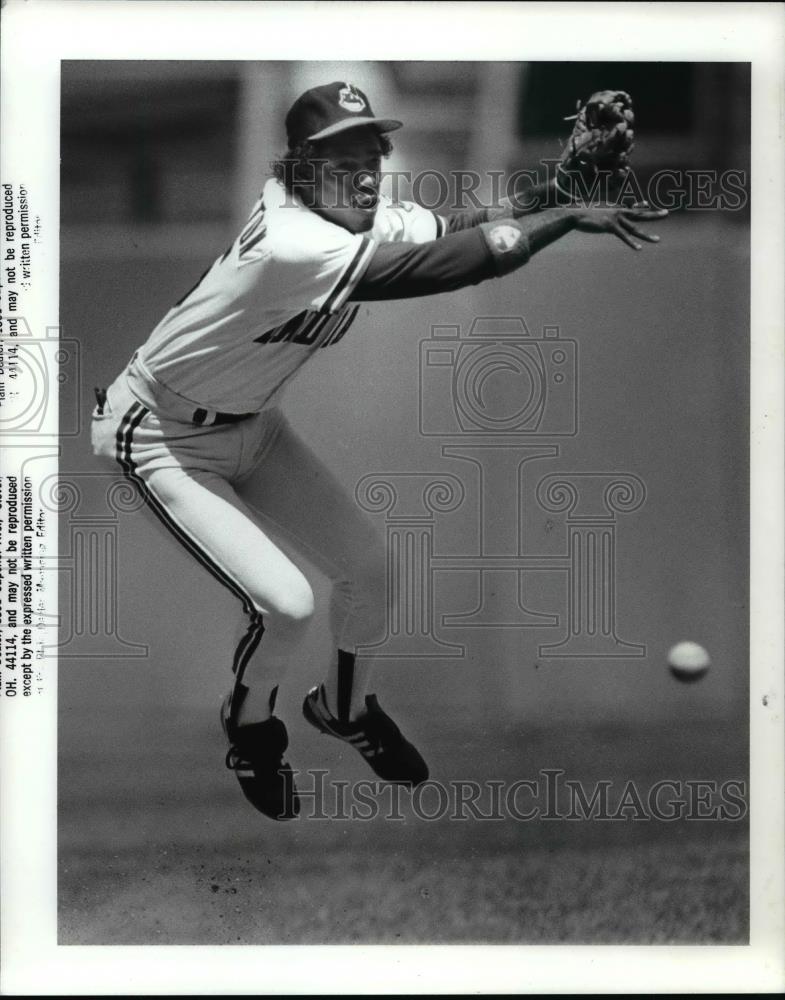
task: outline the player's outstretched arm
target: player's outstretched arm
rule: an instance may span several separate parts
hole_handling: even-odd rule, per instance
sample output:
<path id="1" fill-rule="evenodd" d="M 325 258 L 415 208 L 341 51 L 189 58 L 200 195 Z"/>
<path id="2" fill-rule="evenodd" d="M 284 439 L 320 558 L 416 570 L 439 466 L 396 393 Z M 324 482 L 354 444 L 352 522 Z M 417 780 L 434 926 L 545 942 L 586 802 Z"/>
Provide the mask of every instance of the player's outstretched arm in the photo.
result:
<path id="1" fill-rule="evenodd" d="M 532 255 L 576 229 L 584 232 L 613 234 L 634 249 L 641 249 L 634 237 L 654 242 L 659 239 L 640 230 L 637 223 L 660 220 L 668 214 L 666 210 L 652 210 L 646 204 L 626 208 L 609 206 L 597 208 L 552 208 L 520 219 L 508 218 L 482 223 L 475 227 L 423 243 L 380 243 L 350 297 L 357 302 L 409 298 L 452 291 L 509 273 L 526 264 Z"/>
<path id="2" fill-rule="evenodd" d="M 659 236 L 640 230 L 638 223 L 660 221 L 670 213 L 664 209 L 653 209 L 645 202 L 626 207 L 609 205 L 593 206 L 572 206 L 566 209 L 556 209 L 542 213 L 539 219 L 527 219 L 518 223 L 528 234 L 530 252 L 534 253 L 573 229 L 587 233 L 615 235 L 632 249 L 641 250 L 643 246 L 635 241 L 634 237 L 653 243 L 659 242 Z"/>
<path id="3" fill-rule="evenodd" d="M 515 198 L 503 198 L 496 205 L 445 213 L 441 211 L 437 214 L 445 233 L 453 233 L 476 227 L 484 223 L 510 218 L 518 219 L 531 214 L 538 213 L 549 207 L 566 206 L 573 200 L 557 187 L 555 177 L 547 181 L 531 185 L 517 194 Z"/>

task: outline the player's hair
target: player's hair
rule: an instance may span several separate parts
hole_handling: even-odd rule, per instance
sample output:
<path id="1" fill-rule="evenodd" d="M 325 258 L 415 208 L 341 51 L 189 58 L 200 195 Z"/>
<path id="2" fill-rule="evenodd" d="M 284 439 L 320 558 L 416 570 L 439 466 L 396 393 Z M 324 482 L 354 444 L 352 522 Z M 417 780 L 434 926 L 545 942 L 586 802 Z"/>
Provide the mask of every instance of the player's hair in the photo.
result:
<path id="1" fill-rule="evenodd" d="M 287 149 L 283 156 L 271 164 L 273 175 L 291 192 L 299 185 L 313 183 L 313 170 L 308 170 L 308 165 L 314 161 L 321 159 L 318 142 L 306 141 Z M 386 158 L 390 156 L 393 150 L 392 142 L 386 134 L 379 133 L 381 155 Z"/>

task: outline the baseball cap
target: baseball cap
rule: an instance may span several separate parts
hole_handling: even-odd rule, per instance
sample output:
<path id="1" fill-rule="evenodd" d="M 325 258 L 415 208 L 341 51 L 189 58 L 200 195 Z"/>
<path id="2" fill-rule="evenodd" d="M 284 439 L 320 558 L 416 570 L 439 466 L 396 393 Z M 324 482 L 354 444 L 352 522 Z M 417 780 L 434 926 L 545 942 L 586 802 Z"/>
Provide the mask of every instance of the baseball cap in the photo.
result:
<path id="1" fill-rule="evenodd" d="M 374 116 L 367 96 L 354 85 L 344 82 L 335 82 L 312 88 L 300 96 L 290 109 L 285 120 L 288 143 L 291 147 L 304 141 L 323 139 L 350 128 L 366 125 L 374 127 L 380 132 L 388 132 L 402 127 L 402 122 L 391 119 L 381 119 Z"/>

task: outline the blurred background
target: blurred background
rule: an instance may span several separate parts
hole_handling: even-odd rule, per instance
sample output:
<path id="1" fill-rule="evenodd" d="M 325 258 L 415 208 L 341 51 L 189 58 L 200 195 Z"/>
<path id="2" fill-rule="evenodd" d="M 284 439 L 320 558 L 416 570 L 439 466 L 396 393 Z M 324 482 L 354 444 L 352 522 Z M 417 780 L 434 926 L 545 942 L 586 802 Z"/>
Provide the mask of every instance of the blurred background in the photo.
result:
<path id="1" fill-rule="evenodd" d="M 615 613 L 617 636 L 644 655 L 543 659 L 539 647 L 564 638 L 569 595 L 565 573 L 524 573 L 519 605 L 559 619 L 540 624 L 441 628 L 441 638 L 464 649 L 464 656 L 386 658 L 377 671 L 380 700 L 426 748 L 435 778 L 514 779 L 556 765 L 595 779 L 746 779 L 748 714 L 748 467 L 749 213 L 699 202 L 693 186 L 692 206 L 656 226 L 662 242 L 636 255 L 613 238 L 573 234 L 541 253 L 520 273 L 454 294 L 364 307 L 348 337 L 310 361 L 289 390 L 284 407 L 294 425 L 351 489 L 366 475 L 411 472 L 457 475 L 467 494 L 460 509 L 436 516 L 433 545 L 439 555 L 476 555 L 481 486 L 476 466 L 441 452 L 459 439 L 420 434 L 420 345 L 434 326 L 458 327 L 463 337 L 477 317 L 521 318 L 534 339 L 548 326 L 577 343 L 577 434 L 531 436 L 526 445 L 551 447 L 550 455 L 525 463 L 520 474 L 520 511 L 500 504 L 496 519 L 520 522 L 520 551 L 536 555 L 567 551 L 565 517 L 544 512 L 534 499 L 538 481 L 553 473 L 632 473 L 645 485 L 646 503 L 616 524 Z M 95 468 L 87 432 L 62 440 L 61 479 L 94 477 L 78 515 L 64 512 L 61 530 L 60 770 L 61 938 L 74 943 L 390 940 L 740 940 L 746 932 L 746 844 L 743 824 L 645 824 L 648 829 L 582 824 L 572 832 L 499 824 L 472 835 L 463 824 L 418 824 L 405 834 L 379 826 L 370 845 L 367 829 L 273 828 L 249 809 L 223 768 L 217 709 L 227 685 L 239 608 L 144 512 L 118 513 L 105 503 L 106 472 Z M 643 186 L 666 170 L 678 172 L 660 191 L 675 191 L 696 170 L 717 190 L 724 171 L 749 176 L 750 69 L 742 63 L 386 63 L 78 62 L 62 62 L 61 327 L 81 348 L 83 398 L 115 377 L 161 317 L 234 237 L 285 144 L 283 118 L 294 99 L 309 86 L 340 79 L 365 90 L 377 115 L 402 119 L 387 166 L 392 171 L 479 171 L 488 197 L 490 170 L 510 174 L 558 157 L 577 99 L 609 86 L 631 92 L 637 109 L 635 175 Z M 329 766 L 347 778 L 364 776 L 362 765 L 321 744 L 298 717 L 302 693 L 321 676 L 327 654 L 327 581 L 300 559 L 314 585 L 319 609 L 306 648 L 279 697 L 296 767 Z M 104 641 L 84 618 L 86 579 L 73 540 L 88 522 L 112 538 L 111 638 Z M 368 878 L 382 866 L 403 897 L 384 917 L 360 920 L 361 903 L 331 898 L 335 864 L 366 856 Z M 219 895 L 196 877 L 206 867 L 258 886 L 259 868 L 231 853 L 238 844 L 256 852 L 261 835 L 280 869 L 254 904 L 253 930 L 242 906 L 218 916 Z M 468 614 L 481 602 L 479 574 L 437 572 L 434 616 Z M 701 642 L 712 654 L 713 668 L 700 684 L 680 685 L 666 672 L 666 651 L 682 638 Z M 485 502 L 517 491 L 518 468 L 490 465 L 484 471 Z M 541 905 L 523 919 L 520 898 L 533 857 Z M 663 886 L 658 854 L 637 862 L 643 844 L 658 840 L 675 867 Z M 271 900 L 290 899 L 296 884 L 299 914 L 268 921 Z M 586 886 L 613 868 L 619 881 L 599 903 Z M 502 372 L 493 393 L 512 399 L 516 385 Z M 70 414 L 79 395 L 66 383 L 60 409 Z M 314 852 L 324 852 L 326 869 L 302 874 Z M 188 851 L 186 864 L 166 853 L 173 842 Z M 437 865 L 446 856 L 455 860 L 452 882 Z M 142 896 L 142 870 L 160 873 Z M 488 895 L 481 913 L 470 902 L 477 890 Z M 495 620 L 509 623 L 503 594 Z M 423 184 L 421 196 L 432 200 L 439 187 Z M 482 595 L 492 620 L 495 592 Z M 559 884 L 568 868 L 578 882 Z"/>

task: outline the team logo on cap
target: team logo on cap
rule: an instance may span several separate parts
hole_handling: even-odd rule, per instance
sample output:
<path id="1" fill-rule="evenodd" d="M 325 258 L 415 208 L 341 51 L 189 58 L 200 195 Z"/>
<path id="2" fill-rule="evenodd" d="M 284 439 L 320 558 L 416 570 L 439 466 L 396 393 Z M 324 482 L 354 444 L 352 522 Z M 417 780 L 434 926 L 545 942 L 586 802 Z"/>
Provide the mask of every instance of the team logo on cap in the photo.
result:
<path id="1" fill-rule="evenodd" d="M 492 229 L 490 233 L 490 238 L 494 246 L 499 252 L 503 253 L 507 252 L 513 248 L 519 240 L 521 236 L 520 230 L 515 227 L 507 225 L 500 225 Z"/>
<path id="2" fill-rule="evenodd" d="M 366 108 L 366 103 L 359 91 L 353 85 L 347 84 L 339 91 L 339 106 L 352 113 L 358 113 L 362 111 Z"/>

